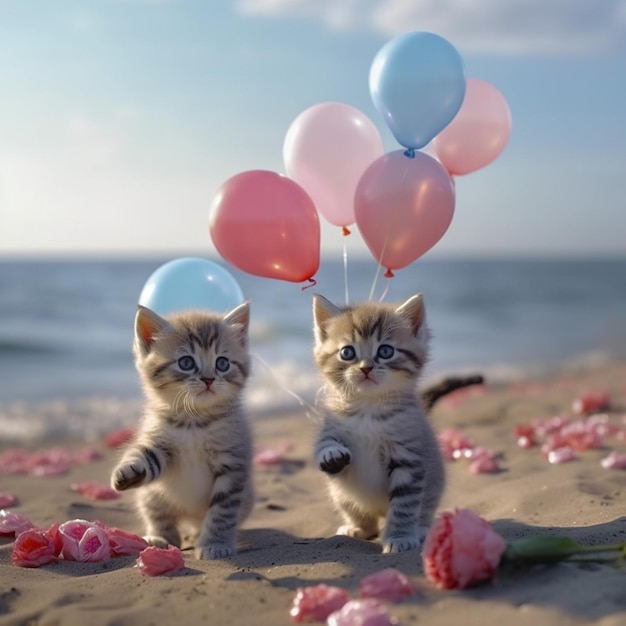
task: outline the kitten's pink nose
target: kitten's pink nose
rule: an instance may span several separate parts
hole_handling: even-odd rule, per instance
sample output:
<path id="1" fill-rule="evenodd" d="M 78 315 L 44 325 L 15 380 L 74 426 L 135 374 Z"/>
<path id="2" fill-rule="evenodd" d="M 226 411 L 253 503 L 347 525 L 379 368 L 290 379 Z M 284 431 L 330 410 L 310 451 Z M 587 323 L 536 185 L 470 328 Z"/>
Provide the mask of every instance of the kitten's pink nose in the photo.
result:
<path id="1" fill-rule="evenodd" d="M 204 377 L 200 379 L 204 382 L 208 389 L 209 389 L 214 381 L 214 378 L 206 378 Z"/>
<path id="2" fill-rule="evenodd" d="M 362 366 L 364 367 L 360 367 L 360 369 L 363 373 L 366 376 L 370 375 L 369 374 L 373 369 L 373 367 L 369 366 Z"/>

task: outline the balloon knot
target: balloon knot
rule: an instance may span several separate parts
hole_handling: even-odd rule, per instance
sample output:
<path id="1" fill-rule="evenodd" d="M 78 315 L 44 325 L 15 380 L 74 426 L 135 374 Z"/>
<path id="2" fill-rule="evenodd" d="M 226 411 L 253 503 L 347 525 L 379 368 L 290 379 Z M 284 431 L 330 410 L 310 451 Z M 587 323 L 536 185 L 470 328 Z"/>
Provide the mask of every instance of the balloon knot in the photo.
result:
<path id="1" fill-rule="evenodd" d="M 404 153 L 404 155 L 410 158 L 415 158 L 415 149 L 413 148 L 407 148 L 407 149 Z"/>
<path id="2" fill-rule="evenodd" d="M 395 276 L 393 272 L 390 268 L 387 268 L 386 273 L 385 271 L 384 277 L 388 278 L 392 278 Z"/>
<path id="3" fill-rule="evenodd" d="M 315 279 L 311 278 L 308 279 L 309 283 L 309 284 L 302 286 L 301 289 L 303 291 L 316 285 L 317 285 L 317 281 Z"/>
<path id="4" fill-rule="evenodd" d="M 351 234 L 351 233 L 350 229 L 346 226 L 342 226 L 342 234 L 343 236 L 347 236 Z"/>

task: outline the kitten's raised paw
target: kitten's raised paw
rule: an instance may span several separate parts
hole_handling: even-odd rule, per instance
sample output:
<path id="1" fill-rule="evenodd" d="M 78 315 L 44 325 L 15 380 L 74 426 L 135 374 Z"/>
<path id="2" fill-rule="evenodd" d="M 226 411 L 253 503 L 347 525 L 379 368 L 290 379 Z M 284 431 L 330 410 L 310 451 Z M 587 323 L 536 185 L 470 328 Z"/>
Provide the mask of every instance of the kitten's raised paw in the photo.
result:
<path id="1" fill-rule="evenodd" d="M 118 491 L 123 491 L 127 489 L 140 486 L 144 481 L 146 477 L 146 469 L 136 464 L 118 466 L 113 472 L 111 483 L 113 488 Z"/>
<path id="2" fill-rule="evenodd" d="M 227 558 L 236 554 L 236 549 L 234 545 L 228 544 L 206 544 L 208 545 L 195 547 L 195 555 L 196 559 L 211 560 Z"/>
<path id="3" fill-rule="evenodd" d="M 344 470 L 351 462 L 351 455 L 347 448 L 338 446 L 331 448 L 327 448 L 318 453 L 317 460 L 318 468 L 327 473 L 333 475 L 337 474 Z"/>
<path id="4" fill-rule="evenodd" d="M 348 524 L 339 527 L 336 532 L 336 535 L 348 536 L 360 539 L 368 540 L 374 538 L 377 534 L 377 532 L 372 532 L 359 527 L 352 525 Z"/>
<path id="5" fill-rule="evenodd" d="M 383 553 L 387 554 L 403 552 L 416 549 L 420 547 L 422 542 L 418 537 L 403 537 L 393 538 L 384 539 L 383 546 Z"/>

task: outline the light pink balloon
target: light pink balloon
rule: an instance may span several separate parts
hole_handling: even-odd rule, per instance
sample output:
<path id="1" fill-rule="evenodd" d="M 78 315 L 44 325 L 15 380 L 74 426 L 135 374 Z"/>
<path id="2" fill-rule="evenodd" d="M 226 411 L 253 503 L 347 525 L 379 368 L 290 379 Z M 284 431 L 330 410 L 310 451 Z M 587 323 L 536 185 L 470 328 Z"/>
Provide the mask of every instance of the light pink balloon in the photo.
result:
<path id="1" fill-rule="evenodd" d="M 460 175 L 470 173 L 487 165 L 497 158 L 505 148 L 510 136 L 512 123 L 510 109 L 503 95 L 492 85 L 482 80 L 471 78 L 467 82 L 466 94 L 461 108 L 451 123 L 438 134 L 433 141 L 438 158 L 451 175 Z"/>
<path id="2" fill-rule="evenodd" d="M 295 282 L 300 282 L 311 278 L 319 269 L 320 249 L 320 227 L 318 215 L 312 200 L 302 188 L 292 180 L 275 172 L 260 170 L 252 170 L 235 175 L 222 184 L 212 201 L 209 219 L 209 229 L 212 240 L 221 256 L 232 265 L 249 274 Z"/>
<path id="3" fill-rule="evenodd" d="M 358 228 L 376 261 L 388 270 L 386 275 L 393 276 L 391 270 L 405 267 L 431 249 L 447 231 L 454 214 L 455 198 L 454 187 L 451 178 L 441 164 L 431 157 L 421 152 L 416 152 L 414 158 L 406 156 L 401 149 L 389 153 L 378 159 L 366 170 L 358 184 L 355 195 L 355 212 Z"/>
<path id="4" fill-rule="evenodd" d="M 383 144 L 379 132 L 371 120 L 357 109 L 339 102 L 327 102 L 310 107 L 300 114 L 291 124 L 286 135 L 283 148 L 283 157 L 287 175 L 300 184 L 311 197 L 319 212 L 333 225 L 345 227 L 354 222 L 354 193 L 361 175 L 372 162 L 384 154 Z"/>

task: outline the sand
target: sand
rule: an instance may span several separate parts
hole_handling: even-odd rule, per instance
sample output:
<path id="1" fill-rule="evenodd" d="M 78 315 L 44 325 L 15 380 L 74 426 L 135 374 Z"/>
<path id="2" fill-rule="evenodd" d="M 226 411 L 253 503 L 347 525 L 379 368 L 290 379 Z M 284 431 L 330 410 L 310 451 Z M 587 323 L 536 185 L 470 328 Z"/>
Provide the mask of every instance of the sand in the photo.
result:
<path id="1" fill-rule="evenodd" d="M 101 625 L 195 624 L 280 626 L 292 623 L 289 612 L 296 588 L 321 583 L 343 586 L 355 594 L 361 577 L 387 567 L 396 567 L 418 583 L 421 593 L 389 608 L 400 624 L 535 626 L 593 624 L 612 626 L 626 623 L 626 570 L 595 563 L 563 563 L 510 570 L 500 573 L 494 583 L 463 591 L 436 590 L 423 575 L 419 551 L 383 556 L 379 542 L 333 536 L 339 522 L 326 497 L 322 477 L 311 461 L 311 443 L 314 424 L 299 409 L 253 421 L 258 446 L 272 446 L 288 440 L 293 445 L 282 465 L 254 468 L 258 502 L 240 534 L 238 555 L 222 561 L 199 561 L 185 550 L 186 569 L 172 577 L 145 578 L 134 565 L 135 557 L 119 557 L 103 563 L 60 562 L 35 569 L 18 568 L 10 563 L 12 540 L 0 538 L 0 625 Z M 572 399 L 584 391 L 609 390 L 613 402 L 612 419 L 619 424 L 626 410 L 626 365 L 614 363 L 583 372 L 562 370 L 533 381 L 458 393 L 439 402 L 431 415 L 437 430 L 456 425 L 477 442 L 498 451 L 503 471 L 496 474 L 472 475 L 465 460 L 447 464 L 448 484 L 441 510 L 464 506 L 487 518 L 507 540 L 539 533 L 566 534 L 586 544 L 626 541 L 626 470 L 604 470 L 599 463 L 608 450 L 583 451 L 574 462 L 551 466 L 537 449 L 518 449 L 513 432 L 515 425 L 569 411 Z M 141 533 L 127 493 L 117 500 L 92 502 L 69 490 L 69 484 L 85 477 L 106 482 L 118 452 L 104 449 L 104 458 L 58 477 L 0 476 L 0 491 L 9 490 L 19 496 L 19 505 L 13 508 L 41 526 L 74 518 L 95 519 Z M 85 442 L 64 440 L 63 444 L 80 448 Z M 626 451 L 626 444 L 611 442 L 617 450 Z"/>

